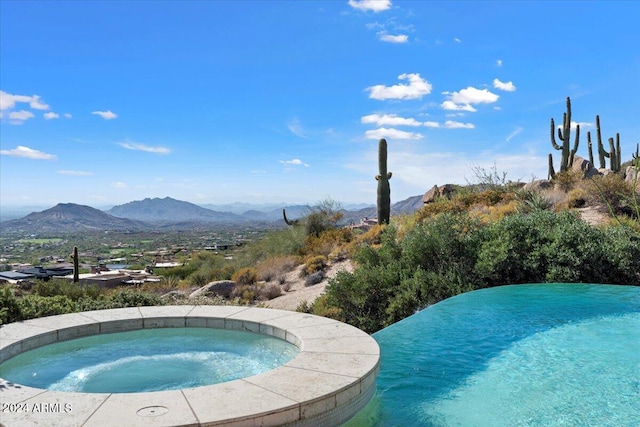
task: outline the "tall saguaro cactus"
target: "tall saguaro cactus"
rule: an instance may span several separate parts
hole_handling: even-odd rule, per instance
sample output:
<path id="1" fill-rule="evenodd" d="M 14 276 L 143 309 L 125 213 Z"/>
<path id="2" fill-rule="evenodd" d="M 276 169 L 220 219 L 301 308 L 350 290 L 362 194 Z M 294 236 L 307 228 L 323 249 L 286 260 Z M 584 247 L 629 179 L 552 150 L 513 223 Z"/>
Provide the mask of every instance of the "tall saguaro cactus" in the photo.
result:
<path id="1" fill-rule="evenodd" d="M 600 167 L 602 169 L 606 168 L 606 158 L 610 158 L 610 169 L 614 172 L 619 172 L 621 168 L 621 160 L 620 137 L 619 133 L 616 134 L 615 145 L 613 137 L 608 139 L 610 150 L 607 152 L 602 141 L 600 123 L 599 115 L 596 115 L 596 129 L 598 148 Z"/>
<path id="2" fill-rule="evenodd" d="M 71 255 L 73 262 L 73 282 L 78 284 L 79 280 L 79 263 L 78 250 L 77 246 L 74 246 L 72 255 Z"/>
<path id="3" fill-rule="evenodd" d="M 389 224 L 390 218 L 390 189 L 389 180 L 392 176 L 392 173 L 387 171 L 387 143 L 385 139 L 380 139 L 379 144 L 378 154 L 379 174 L 374 178 L 378 181 L 377 194 L 377 210 L 378 224 Z"/>
<path id="4" fill-rule="evenodd" d="M 555 138 L 556 126 L 553 118 L 551 118 L 550 134 L 551 142 L 553 148 L 562 152 L 561 155 L 560 170 L 561 172 L 566 171 L 572 166 L 575 154 L 577 151 L 579 144 L 580 126 L 576 125 L 576 133 L 573 148 L 570 148 L 571 116 L 571 107 L 570 98 L 567 96 L 566 105 L 568 111 L 564 113 L 562 127 L 557 130 L 559 140 L 562 142 L 562 146 L 557 143 Z M 552 154 L 549 154 L 549 175 L 552 179 L 555 175 L 555 170 L 553 166 L 553 159 Z"/>

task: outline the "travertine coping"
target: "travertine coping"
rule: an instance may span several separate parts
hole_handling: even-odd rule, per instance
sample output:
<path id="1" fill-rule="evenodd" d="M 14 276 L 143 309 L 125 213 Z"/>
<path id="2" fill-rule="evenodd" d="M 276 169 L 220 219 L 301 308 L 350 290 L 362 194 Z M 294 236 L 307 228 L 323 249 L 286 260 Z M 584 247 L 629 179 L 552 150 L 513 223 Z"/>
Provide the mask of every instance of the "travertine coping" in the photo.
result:
<path id="1" fill-rule="evenodd" d="M 77 393 L 52 391 L 19 385 L 0 378 L 0 423 L 7 427 L 19 426 L 229 426 L 334 426 L 345 422 L 366 405 L 375 391 L 375 382 L 379 369 L 379 348 L 375 340 L 359 329 L 327 318 L 289 311 L 233 306 L 160 306 L 101 310 L 47 317 L 0 326 L 0 363 L 22 352 L 51 343 L 98 334 L 149 328 L 188 327 L 206 327 L 250 331 L 284 339 L 300 348 L 299 354 L 283 366 L 255 376 L 213 385 L 179 390 L 138 393 Z"/>

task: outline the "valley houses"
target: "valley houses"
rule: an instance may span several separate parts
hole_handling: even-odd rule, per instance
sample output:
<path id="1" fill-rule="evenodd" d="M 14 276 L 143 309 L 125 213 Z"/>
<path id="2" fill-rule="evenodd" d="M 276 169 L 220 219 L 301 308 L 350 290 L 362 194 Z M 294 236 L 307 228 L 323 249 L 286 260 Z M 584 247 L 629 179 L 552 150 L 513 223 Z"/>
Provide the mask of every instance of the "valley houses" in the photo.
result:
<path id="1" fill-rule="evenodd" d="M 100 288 L 114 288 L 120 286 L 138 286 L 146 282 L 159 282 L 160 279 L 152 274 L 151 269 L 141 270 L 116 269 L 112 270 L 102 264 L 97 266 L 92 266 L 90 273 L 79 274 L 79 283 L 82 285 L 94 285 Z M 0 282 L 16 284 L 20 285 L 23 282 L 36 279 L 48 280 L 53 277 L 62 278 L 68 280 L 73 280 L 73 267 L 55 267 L 51 268 L 27 266 L 23 266 L 11 271 L 0 272 Z"/>

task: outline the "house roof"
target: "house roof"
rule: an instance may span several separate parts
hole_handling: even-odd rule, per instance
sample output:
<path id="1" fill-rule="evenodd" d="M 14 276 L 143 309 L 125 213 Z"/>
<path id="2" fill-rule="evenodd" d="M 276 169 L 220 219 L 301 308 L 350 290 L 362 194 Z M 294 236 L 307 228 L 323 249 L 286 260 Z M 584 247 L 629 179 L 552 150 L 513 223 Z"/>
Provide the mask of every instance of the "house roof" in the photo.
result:
<path id="1" fill-rule="evenodd" d="M 5 272 L 0 272 L 0 278 L 3 278 L 11 280 L 21 280 L 31 278 L 35 277 L 34 276 L 33 274 L 19 273 L 21 272 L 11 271 L 3 271 Z"/>

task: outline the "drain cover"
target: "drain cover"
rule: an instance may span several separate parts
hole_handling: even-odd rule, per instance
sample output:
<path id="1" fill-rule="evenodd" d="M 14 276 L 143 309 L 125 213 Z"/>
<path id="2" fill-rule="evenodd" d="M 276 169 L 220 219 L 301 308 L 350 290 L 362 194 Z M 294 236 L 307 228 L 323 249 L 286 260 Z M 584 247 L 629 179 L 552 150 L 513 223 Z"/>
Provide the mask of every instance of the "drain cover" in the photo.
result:
<path id="1" fill-rule="evenodd" d="M 137 411 L 137 415 L 143 417 L 153 417 L 163 415 L 169 412 L 169 408 L 162 406 L 148 406 L 150 407 L 145 407 L 140 409 Z"/>

